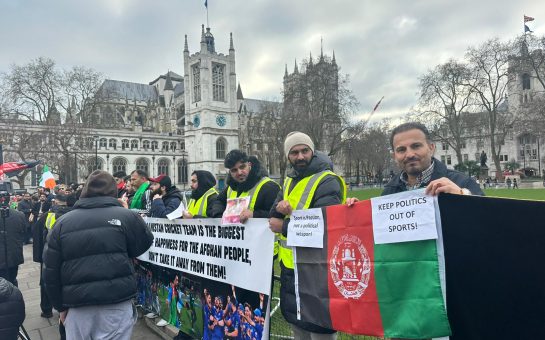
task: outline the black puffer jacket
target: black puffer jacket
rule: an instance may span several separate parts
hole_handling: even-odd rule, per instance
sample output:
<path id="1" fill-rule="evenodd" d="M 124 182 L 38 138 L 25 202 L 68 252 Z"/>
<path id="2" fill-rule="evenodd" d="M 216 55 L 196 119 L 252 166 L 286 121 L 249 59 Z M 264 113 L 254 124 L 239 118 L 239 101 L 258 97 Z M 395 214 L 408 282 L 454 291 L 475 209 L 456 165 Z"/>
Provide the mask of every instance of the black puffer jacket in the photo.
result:
<path id="1" fill-rule="evenodd" d="M 473 179 L 462 173 L 455 170 L 448 169 L 444 164 L 433 157 L 434 167 L 430 181 L 445 177 L 453 182 L 461 188 L 469 189 L 473 195 L 477 195 L 484 196 L 484 193 L 478 184 Z M 396 174 L 386 185 L 381 195 L 386 195 L 406 191 L 405 183 L 401 181 L 399 174 Z M 426 187 L 428 183 L 422 183 L 422 187 Z"/>
<path id="2" fill-rule="evenodd" d="M 123 208 L 115 197 L 97 197 L 82 198 L 74 205 L 74 210 L 60 217 L 49 235 L 43 256 L 43 277 L 47 293 L 55 309 L 62 311 L 72 307 L 91 305 L 100 305 L 118 303 L 132 298 L 136 292 L 136 283 L 131 259 L 144 253 L 152 244 L 153 236 L 142 219 L 136 212 Z"/>
<path id="3" fill-rule="evenodd" d="M 222 217 L 224 211 L 225 211 L 227 200 L 227 190 L 229 186 L 231 189 L 237 192 L 237 198 L 241 194 L 250 190 L 264 177 L 268 175 L 266 170 L 262 168 L 259 161 L 256 157 L 252 156 L 248 158 L 252 165 L 250 172 L 245 182 L 239 183 L 232 179 L 229 173 L 227 180 L 228 187 L 226 187 L 218 196 L 213 205 L 211 217 Z M 270 210 L 280 188 L 278 184 L 273 181 L 269 181 L 262 186 L 260 190 L 254 206 L 253 215 L 254 218 L 268 218 Z"/>
<path id="4" fill-rule="evenodd" d="M 10 340 L 14 340 L 17 338 L 19 327 L 22 325 L 25 318 L 25 304 L 21 293 L 18 288 L 5 279 L 0 278 L 0 339 Z"/>
<path id="5" fill-rule="evenodd" d="M 286 268 L 281 261 L 281 286 L 280 290 L 281 306 L 281 311 L 285 319 L 290 323 L 310 332 L 326 334 L 334 333 L 335 330 L 324 328 L 310 323 L 297 320 L 297 311 L 295 291 L 295 281 L 293 269 Z M 336 176 L 326 176 L 317 187 L 311 202 L 310 208 L 316 208 L 340 204 L 342 203 L 342 191 L 341 184 Z M 332 163 L 328 156 L 318 151 L 314 155 L 309 165 L 304 172 L 299 173 L 294 169 L 287 176 L 293 178 L 290 190 L 300 181 L 304 178 L 326 170 L 333 170 Z M 283 189 L 278 194 L 277 198 L 270 212 L 270 217 L 284 218 L 284 216 L 276 211 L 276 206 L 283 198 Z M 283 226 L 283 233 L 286 237 L 289 219 L 285 219 Z"/>
<path id="6" fill-rule="evenodd" d="M 22 212 L 13 209 L 9 209 L 9 216 L 5 219 L 6 224 L 5 226 L 7 231 L 6 242 L 5 244 L 3 235 L 0 235 L 0 268 L 4 268 L 6 263 L 4 246 L 7 244 L 7 265 L 11 268 L 19 265 L 24 262 L 23 251 L 23 243 L 25 236 L 28 220 Z M 2 220 L 0 218 L 0 230 L 3 232 Z"/>

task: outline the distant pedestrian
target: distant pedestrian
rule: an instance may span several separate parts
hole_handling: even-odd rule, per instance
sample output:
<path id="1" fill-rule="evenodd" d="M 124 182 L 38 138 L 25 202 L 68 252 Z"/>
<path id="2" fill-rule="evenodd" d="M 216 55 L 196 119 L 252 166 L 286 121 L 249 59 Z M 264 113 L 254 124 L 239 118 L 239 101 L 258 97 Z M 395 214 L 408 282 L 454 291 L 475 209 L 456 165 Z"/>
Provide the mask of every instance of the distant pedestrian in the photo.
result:
<path id="1" fill-rule="evenodd" d="M 117 198 L 117 187 L 113 176 L 103 170 L 95 170 L 89 177 L 78 201 L 73 210 L 60 217 L 56 222 L 45 246 L 43 257 L 44 266 L 43 273 L 46 290 L 54 308 L 60 312 L 60 319 L 66 329 L 66 338 L 78 340 L 89 339 L 130 339 L 134 323 L 137 315 L 132 300 L 137 290 L 132 259 L 142 254 L 152 245 L 153 236 L 143 220 L 136 212 L 123 208 Z"/>
<path id="2" fill-rule="evenodd" d="M 512 189 L 511 188 L 512 183 L 511 178 L 507 178 L 506 183 L 508 189 Z"/>
<path id="3" fill-rule="evenodd" d="M 518 189 L 518 183 L 516 178 L 514 178 L 513 181 L 513 189 Z"/>

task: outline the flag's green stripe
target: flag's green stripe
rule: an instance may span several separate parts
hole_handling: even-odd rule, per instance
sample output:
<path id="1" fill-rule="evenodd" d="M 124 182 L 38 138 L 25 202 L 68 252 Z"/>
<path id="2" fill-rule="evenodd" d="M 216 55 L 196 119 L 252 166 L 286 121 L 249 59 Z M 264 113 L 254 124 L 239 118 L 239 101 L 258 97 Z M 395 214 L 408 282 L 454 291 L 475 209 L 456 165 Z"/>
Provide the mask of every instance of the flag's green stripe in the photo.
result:
<path id="1" fill-rule="evenodd" d="M 418 339 L 445 336 L 451 334 L 440 286 L 436 245 L 435 240 L 422 241 L 375 245 L 374 253 L 375 259 L 375 273 L 379 305 L 385 333 L 385 337 L 393 337 L 414 338 Z"/>

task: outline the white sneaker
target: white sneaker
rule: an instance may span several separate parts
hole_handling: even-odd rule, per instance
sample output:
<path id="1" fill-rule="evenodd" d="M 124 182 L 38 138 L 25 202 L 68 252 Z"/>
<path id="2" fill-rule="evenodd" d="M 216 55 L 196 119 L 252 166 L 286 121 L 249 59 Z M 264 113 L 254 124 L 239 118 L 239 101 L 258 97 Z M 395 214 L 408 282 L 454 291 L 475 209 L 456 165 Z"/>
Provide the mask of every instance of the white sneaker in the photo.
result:
<path id="1" fill-rule="evenodd" d="M 155 313 L 151 312 L 147 314 L 146 313 L 145 317 L 151 319 L 155 318 L 157 315 Z"/>
<path id="2" fill-rule="evenodd" d="M 169 323 L 166 320 L 162 319 L 160 321 L 155 324 L 159 327 L 161 327 L 165 326 Z"/>

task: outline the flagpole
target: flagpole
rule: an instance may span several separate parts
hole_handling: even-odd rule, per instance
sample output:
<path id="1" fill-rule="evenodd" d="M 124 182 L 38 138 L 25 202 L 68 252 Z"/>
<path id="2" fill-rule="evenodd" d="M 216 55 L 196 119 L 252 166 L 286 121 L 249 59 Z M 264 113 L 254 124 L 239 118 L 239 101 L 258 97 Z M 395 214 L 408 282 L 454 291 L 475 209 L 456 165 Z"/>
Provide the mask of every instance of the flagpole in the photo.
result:
<path id="1" fill-rule="evenodd" d="M 206 4 L 206 8 L 207 22 L 207 27 L 211 27 L 209 25 L 209 21 L 208 10 L 207 1 Z"/>

